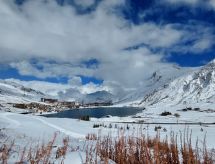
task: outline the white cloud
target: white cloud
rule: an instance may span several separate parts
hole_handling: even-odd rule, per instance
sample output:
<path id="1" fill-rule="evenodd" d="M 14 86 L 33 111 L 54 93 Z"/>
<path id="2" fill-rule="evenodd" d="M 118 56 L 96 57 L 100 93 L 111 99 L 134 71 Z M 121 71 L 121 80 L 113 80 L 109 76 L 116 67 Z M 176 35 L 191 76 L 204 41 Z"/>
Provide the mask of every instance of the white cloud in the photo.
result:
<path id="1" fill-rule="evenodd" d="M 204 52 L 206 50 L 210 49 L 213 44 L 213 40 L 212 40 L 209 38 L 203 38 L 201 39 L 196 41 L 191 48 L 193 52 L 199 53 L 200 52 Z"/>
<path id="2" fill-rule="evenodd" d="M 211 50 L 214 45 L 214 40 L 213 27 L 209 26 L 207 26 L 198 22 L 192 22 L 192 24 L 191 25 L 187 24 L 189 25 L 180 26 L 180 28 L 183 28 L 184 32 L 184 36 L 182 37 L 181 42 L 180 42 L 171 48 L 171 51 L 174 52 L 181 54 L 191 53 L 194 54 L 201 55 L 205 52 L 209 50 Z"/>
<path id="3" fill-rule="evenodd" d="M 114 6 L 122 6 L 126 5 L 125 0 L 105 0 L 101 1 L 95 11 L 84 15 L 79 15 L 72 6 L 60 6 L 53 0 L 47 0 L 45 4 L 43 0 L 29 0 L 21 6 L 14 5 L 13 0 L 2 0 L 0 4 L 0 55 L 1 59 L 0 63 L 9 63 L 11 67 L 18 69 L 20 74 L 25 75 L 31 75 L 42 78 L 51 77 L 60 77 L 65 76 L 71 79 L 71 84 L 80 85 L 80 79 L 76 79 L 78 75 L 89 76 L 93 76 L 102 79 L 109 84 L 120 84 L 124 88 L 136 88 L 141 85 L 140 81 L 144 79 L 155 69 L 160 66 L 163 54 L 158 53 L 154 53 L 148 48 L 144 47 L 137 50 L 129 51 L 124 51 L 123 49 L 140 44 L 144 44 L 153 49 L 158 48 L 170 48 L 179 43 L 186 33 L 184 30 L 176 29 L 174 25 L 159 25 L 155 23 L 143 23 L 139 25 L 134 25 L 130 22 L 122 18 L 118 11 L 114 10 Z M 88 68 L 81 63 L 90 59 L 97 59 L 100 65 L 94 69 Z M 100 87 L 90 84 L 80 89 L 83 93 L 98 89 Z M 93 4 L 95 0 L 82 0 L 76 2 L 83 6 L 89 6 Z M 42 69 L 37 68 L 37 66 L 29 61 L 33 58 L 37 60 Z M 197 44 L 197 47 L 206 48 L 206 42 Z M 104 89 L 104 85 L 99 89 Z M 48 61 L 54 61 L 52 64 Z"/>
<path id="4" fill-rule="evenodd" d="M 68 83 L 69 84 L 73 86 L 81 86 L 82 84 L 81 78 L 77 76 L 73 76 L 75 77 L 71 77 L 73 78 L 69 80 Z"/>
<path id="5" fill-rule="evenodd" d="M 167 2 L 172 5 L 187 5 L 193 7 L 200 7 L 202 8 L 213 9 L 214 11 L 215 7 L 215 0 L 165 0 L 165 2 Z"/>
<path id="6" fill-rule="evenodd" d="M 1 36 L 0 41 L 0 50 L 5 52 L 4 58 L 4 60 L 20 60 L 33 57 L 42 58 L 46 58 L 61 61 L 66 61 L 70 60 L 74 62 L 93 57 L 101 59 L 112 58 L 108 56 L 117 53 L 122 49 L 134 44 L 142 43 L 151 44 L 155 46 L 170 46 L 180 39 L 180 32 L 177 31 L 168 26 L 160 27 L 151 23 L 146 23 L 140 26 L 130 26 L 128 22 L 121 18 L 113 12 L 109 12 L 109 7 L 112 1 L 105 1 L 101 3 L 96 11 L 90 14 L 82 15 L 77 15 L 72 7 L 67 6 L 61 7 L 56 4 L 55 1 L 48 1 L 45 5 L 41 0 L 35 1 L 31 0 L 24 4 L 19 11 L 13 3 L 9 3 L 13 0 L 6 1 L 0 1 L 1 10 L 0 17 L 0 32 Z M 10 56 L 5 51 L 9 51 Z"/>
<path id="7" fill-rule="evenodd" d="M 42 92 L 55 97 L 67 96 L 72 97 L 79 93 L 80 94 L 87 94 L 92 93 L 98 91 L 112 91 L 110 87 L 106 85 L 98 85 L 91 83 L 89 83 L 85 85 L 79 85 L 64 84 L 54 83 L 42 81 L 23 81 L 16 79 L 6 79 L 7 81 L 11 81 L 25 86 Z M 66 95 L 67 93 L 72 95 Z M 70 92 L 72 91 L 76 93 L 74 93 Z"/>
<path id="8" fill-rule="evenodd" d="M 95 2 L 95 0 L 74 0 L 74 1 L 76 4 L 86 8 L 87 7 L 88 7 L 92 6 Z"/>
<path id="9" fill-rule="evenodd" d="M 54 78 L 61 77 L 67 77 L 71 78 L 71 77 L 79 75 L 88 76 L 93 76 L 94 69 L 89 69 L 85 67 L 77 65 L 73 65 L 69 63 L 56 63 L 40 62 L 36 64 L 29 63 L 31 62 L 27 60 L 25 60 L 23 61 L 10 63 L 10 66 L 17 69 L 21 75 L 31 75 L 44 79 L 48 77 L 56 77 Z M 40 66 L 42 69 L 37 68 L 37 66 Z"/>
<path id="10" fill-rule="evenodd" d="M 214 10 L 215 8 L 215 0 L 209 0 L 209 6 L 211 6 Z"/>

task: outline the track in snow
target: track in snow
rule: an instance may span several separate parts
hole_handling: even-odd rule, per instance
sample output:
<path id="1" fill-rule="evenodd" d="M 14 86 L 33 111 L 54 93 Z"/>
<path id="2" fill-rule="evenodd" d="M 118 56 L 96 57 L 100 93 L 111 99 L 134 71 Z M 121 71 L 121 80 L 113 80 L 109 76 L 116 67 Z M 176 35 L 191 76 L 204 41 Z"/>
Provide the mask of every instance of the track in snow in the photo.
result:
<path id="1" fill-rule="evenodd" d="M 65 129 L 61 127 L 48 122 L 38 116 L 34 117 L 33 118 L 37 120 L 38 120 L 44 124 L 61 132 L 71 137 L 76 138 L 85 138 L 85 135 L 81 135 L 81 134 L 70 131 Z"/>
<path id="2" fill-rule="evenodd" d="M 7 128 L 16 128 L 20 126 L 22 124 L 18 121 L 8 117 L 9 116 L 14 114 L 11 113 L 1 113 L 0 116 L 2 119 L 7 120 L 9 124 Z"/>
<path id="3" fill-rule="evenodd" d="M 67 130 L 59 126 L 53 124 L 43 119 L 38 116 L 33 116 L 30 118 L 37 120 L 43 124 L 65 134 L 71 137 L 76 138 L 85 138 L 85 135 L 84 135 L 70 131 L 71 130 Z M 9 125 L 8 124 L 7 128 L 13 128 L 13 129 L 18 127 L 22 125 L 22 123 L 13 118 L 13 119 L 8 116 L 12 115 L 11 116 L 15 114 L 9 113 L 0 113 L 0 119 L 3 119 L 7 121 Z"/>

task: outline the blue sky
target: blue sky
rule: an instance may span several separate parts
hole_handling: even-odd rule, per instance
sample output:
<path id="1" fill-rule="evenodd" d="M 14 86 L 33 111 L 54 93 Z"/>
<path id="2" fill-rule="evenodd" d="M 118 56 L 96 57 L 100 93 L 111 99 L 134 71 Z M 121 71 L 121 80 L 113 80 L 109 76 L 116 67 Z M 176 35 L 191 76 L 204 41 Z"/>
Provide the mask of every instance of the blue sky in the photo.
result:
<path id="1" fill-rule="evenodd" d="M 175 63 L 183 67 L 193 67 L 203 65 L 215 58 L 214 52 L 215 48 L 214 40 L 215 36 L 215 2 L 212 0 L 165 0 L 161 1 L 149 0 L 121 0 L 117 2 L 112 0 L 68 0 L 44 1 L 40 0 L 36 1 L 30 0 L 9 0 L 6 2 L 1 2 L 0 7 L 0 32 L 3 36 L 0 40 L 0 53 L 2 57 L 0 72 L 0 78 L 14 78 L 27 81 L 35 80 L 39 80 L 57 83 L 67 83 L 75 77 L 79 77 L 83 85 L 90 83 L 101 84 L 107 82 L 117 83 L 132 87 L 147 76 L 147 74 L 140 71 L 149 72 L 152 63 L 158 69 L 160 65 L 166 65 Z"/>
<path id="2" fill-rule="evenodd" d="M 45 81 L 53 83 L 57 83 L 66 84 L 68 83 L 69 78 L 65 76 L 66 77 L 58 76 L 60 77 L 55 77 L 49 78 L 51 77 L 43 78 L 39 78 L 32 75 L 24 76 L 19 74 L 18 70 L 13 68 L 2 65 L 2 66 L 0 69 L 0 78 L 3 79 L 7 79 L 12 78 L 27 81 Z M 98 79 L 94 77 L 84 76 L 80 75 L 76 75 L 81 78 L 81 82 L 83 85 L 87 84 L 91 82 L 95 84 L 102 84 L 103 82 L 103 80 L 102 79 Z M 92 60 L 84 61 L 83 60 L 83 64 L 88 68 L 95 67 L 98 65 L 98 61 L 95 59 L 90 59 Z M 44 68 L 40 67 L 37 64 L 37 68 L 41 70 Z M 34 62 L 33 60 L 33 63 L 37 63 L 36 61 Z"/>
<path id="3" fill-rule="evenodd" d="M 161 4 L 157 5 L 154 0 L 145 0 L 141 1 L 137 0 L 128 1 L 130 8 L 123 10 L 124 15 L 125 13 L 125 18 L 136 24 L 141 24 L 147 22 L 154 22 L 158 24 L 181 23 L 179 24 L 188 25 L 192 23 L 197 25 L 201 24 L 206 27 L 211 27 L 213 30 L 213 35 L 215 32 L 215 9 L 209 9 L 206 7 L 202 7 L 200 4 L 196 6 L 190 6 L 186 4 L 175 4 L 171 6 L 165 4 L 161 2 Z M 203 52 L 201 52 L 197 55 L 194 53 L 187 52 L 183 53 L 183 52 L 172 53 L 164 59 L 168 62 L 174 62 L 182 66 L 200 66 L 205 64 L 215 58 L 215 54 L 214 52 L 215 46 L 212 47 Z M 141 13 L 146 14 L 143 18 L 138 15 Z M 206 1 L 198 1 L 204 3 Z"/>

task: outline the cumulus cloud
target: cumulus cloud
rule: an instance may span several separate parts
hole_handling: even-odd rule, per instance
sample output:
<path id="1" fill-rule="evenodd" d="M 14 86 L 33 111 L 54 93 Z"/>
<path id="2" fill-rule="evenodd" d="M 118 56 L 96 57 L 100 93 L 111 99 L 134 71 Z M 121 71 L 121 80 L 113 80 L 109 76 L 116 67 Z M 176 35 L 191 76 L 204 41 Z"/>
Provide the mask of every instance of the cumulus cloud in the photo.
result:
<path id="1" fill-rule="evenodd" d="M 182 54 L 191 53 L 199 55 L 200 53 L 200 55 L 204 52 L 211 50 L 214 45 L 214 39 L 215 37 L 213 33 L 213 27 L 204 25 L 194 21 L 190 26 L 189 24 L 187 25 L 179 26 L 179 28 L 183 28 L 184 32 L 184 36 L 182 37 L 180 42 L 171 48 L 171 51 L 174 52 L 180 53 Z"/>
<path id="2" fill-rule="evenodd" d="M 78 5 L 80 5 L 86 8 L 87 7 L 88 7 L 92 6 L 95 2 L 95 0 L 75 0 L 74 2 Z"/>
<path id="3" fill-rule="evenodd" d="M 53 78 L 62 77 L 67 77 L 71 78 L 74 76 L 80 75 L 87 76 L 93 76 L 94 72 L 94 70 L 80 65 L 74 65 L 71 63 L 60 62 L 60 63 L 41 62 L 35 63 L 37 64 L 32 64 L 29 60 L 25 60 L 23 61 L 11 62 L 10 65 L 13 68 L 17 69 L 21 75 L 27 75 L 27 76 L 31 75 L 44 79 L 48 77 L 55 77 Z"/>
<path id="4" fill-rule="evenodd" d="M 85 58 L 85 59 L 93 57 L 102 59 L 105 58 L 109 58 L 108 56 L 116 53 L 120 50 L 130 45 L 135 44 L 142 43 L 150 44 L 154 43 L 154 46 L 170 46 L 180 39 L 180 33 L 169 26 L 160 27 L 152 23 L 137 26 L 131 25 L 113 12 L 109 12 L 109 7 L 112 1 L 105 1 L 99 5 L 97 10 L 92 13 L 84 15 L 77 15 L 73 8 L 69 6 L 60 6 L 54 1 L 48 1 L 44 4 L 42 0 L 35 1 L 31 0 L 24 3 L 24 5 L 19 8 L 9 0 L 7 1 L 1 1 L 0 25 L 1 38 L 0 40 L 1 50 L 13 50 L 14 54 L 5 55 L 5 59 L 11 60 L 15 58 L 22 59 L 35 57 L 46 58 L 63 61 L 71 60 L 75 62 Z M 116 3 L 115 1 L 112 5 Z"/>
<path id="5" fill-rule="evenodd" d="M 73 78 L 69 80 L 68 83 L 73 86 L 81 86 L 82 84 L 82 82 L 80 77 L 74 76 L 75 77 L 71 77 Z"/>
<path id="6" fill-rule="evenodd" d="M 209 0 L 209 6 L 213 7 L 214 10 L 215 8 L 215 0 Z"/>
<path id="7" fill-rule="evenodd" d="M 95 92 L 100 91 L 107 91 L 112 93 L 111 86 L 111 88 L 106 85 L 98 85 L 91 83 L 89 83 L 85 85 L 76 85 L 66 84 L 54 83 L 43 81 L 23 81 L 16 79 L 6 79 L 6 81 L 14 82 L 36 90 L 38 90 L 44 93 L 57 98 L 62 98 L 62 99 L 66 97 L 75 98 L 79 98 L 77 97 L 81 96 Z"/>
<path id="8" fill-rule="evenodd" d="M 213 44 L 213 40 L 212 40 L 209 38 L 202 38 L 202 39 L 195 42 L 191 48 L 192 48 L 193 52 L 197 52 L 196 53 L 205 51 L 206 50 L 210 49 L 210 48 Z"/>
<path id="9" fill-rule="evenodd" d="M 119 7 L 126 7 L 126 0 L 107 0 L 101 1 L 93 12 L 82 14 L 78 14 L 73 6 L 67 5 L 60 6 L 53 0 L 37 0 L 28 0 L 20 6 L 16 5 L 13 0 L 2 0 L 0 4 L 0 53 L 1 59 L 0 63 L 7 63 L 12 67 L 17 69 L 21 75 L 32 75 L 40 78 L 55 77 L 68 77 L 70 84 L 78 86 L 81 84 L 79 76 L 91 76 L 104 80 L 105 85 L 114 87 L 120 85 L 124 88 L 133 88 L 142 86 L 141 81 L 145 79 L 153 70 L 164 64 L 161 61 L 165 54 L 161 52 L 155 52 L 154 49 L 166 49 L 177 48 L 177 46 L 187 35 L 187 29 L 182 28 L 178 28 L 173 24 L 157 24 L 154 22 L 146 22 L 136 25 L 123 18 L 121 14 L 116 8 Z M 89 84 L 82 87 L 79 92 L 89 92 L 92 90 L 102 90 L 100 89 L 110 90 L 110 87 L 104 88 L 94 84 Z M 211 46 L 206 37 L 203 41 L 195 42 L 194 48 L 204 50 Z M 76 4 L 86 7 L 93 5 L 95 0 L 75 0 Z M 87 61 L 93 59 L 98 60 L 99 66 L 90 68 L 83 64 L 83 61 Z M 146 45 L 138 49 L 130 50 L 124 50 L 137 45 Z M 191 0 L 192 4 L 197 3 L 198 0 Z M 36 63 L 31 62 L 32 59 L 37 59 Z"/>

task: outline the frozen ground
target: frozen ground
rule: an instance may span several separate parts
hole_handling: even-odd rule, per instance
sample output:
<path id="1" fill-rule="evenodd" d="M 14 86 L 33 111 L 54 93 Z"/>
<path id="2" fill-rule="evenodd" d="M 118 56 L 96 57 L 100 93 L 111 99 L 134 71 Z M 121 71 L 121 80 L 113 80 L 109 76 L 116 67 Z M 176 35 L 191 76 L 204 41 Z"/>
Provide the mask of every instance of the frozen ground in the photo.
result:
<path id="1" fill-rule="evenodd" d="M 58 135 L 55 145 L 60 145 L 64 137 L 68 136 L 71 142 L 70 144 L 74 147 L 80 147 L 79 151 L 68 151 L 65 163 L 71 163 L 71 159 L 74 164 L 82 163 L 85 159 L 85 153 L 84 149 L 85 141 L 85 136 L 89 133 L 93 133 L 98 134 L 99 131 L 103 135 L 110 133 L 117 136 L 118 128 L 129 126 L 129 130 L 124 131 L 128 135 L 138 134 L 141 132 L 150 136 L 154 136 L 158 133 L 154 130 L 156 126 L 161 126 L 160 133 L 162 138 L 169 136 L 171 131 L 173 131 L 177 134 L 183 133 L 186 128 L 189 128 L 192 132 L 193 146 L 195 144 L 197 137 L 201 146 L 206 134 L 206 140 L 208 148 L 215 148 L 214 136 L 215 132 L 215 113 L 212 109 L 213 106 L 205 106 L 201 106 L 201 111 L 181 111 L 187 106 L 169 107 L 158 108 L 158 107 L 148 108 L 134 117 L 126 117 L 122 118 L 118 117 L 103 118 L 99 119 L 93 118 L 89 121 L 82 121 L 74 119 L 58 118 L 46 118 L 41 116 L 25 115 L 3 112 L 0 113 L 0 131 L 6 135 L 0 139 L 1 142 L 6 138 L 15 139 L 16 143 L 20 150 L 25 146 L 29 145 L 30 142 L 33 145 L 38 143 L 39 140 L 46 142 L 51 140 L 56 131 Z M 170 111 L 173 115 L 166 116 L 160 116 L 159 114 L 165 111 Z M 171 123 L 198 123 L 194 125 L 172 124 Z M 97 128 L 93 128 L 93 124 L 104 124 L 104 126 Z M 178 118 L 174 116 L 175 112 L 181 116 Z M 212 123 L 207 125 L 199 124 L 200 123 Z M 145 124 L 140 124 L 137 122 L 142 122 Z M 171 124 L 161 124 L 163 123 L 169 123 Z M 156 124 L 149 124 L 151 123 L 158 123 Z M 111 123 L 112 128 L 109 127 Z"/>

